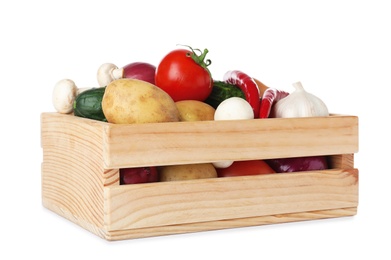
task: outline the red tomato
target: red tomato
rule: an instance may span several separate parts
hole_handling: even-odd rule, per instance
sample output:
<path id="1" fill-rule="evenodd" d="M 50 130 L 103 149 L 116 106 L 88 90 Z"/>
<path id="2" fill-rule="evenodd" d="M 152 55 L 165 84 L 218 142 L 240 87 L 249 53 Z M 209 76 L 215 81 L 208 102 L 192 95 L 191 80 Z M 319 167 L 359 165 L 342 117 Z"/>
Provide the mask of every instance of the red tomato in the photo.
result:
<path id="1" fill-rule="evenodd" d="M 262 174 L 275 173 L 275 172 L 265 161 L 261 160 L 252 160 L 248 161 L 236 161 L 230 166 L 226 168 L 217 168 L 218 177 L 229 177 L 236 176 L 257 175 Z"/>
<path id="2" fill-rule="evenodd" d="M 156 70 L 155 79 L 155 84 L 169 94 L 175 102 L 182 100 L 195 100 L 204 101 L 211 93 L 213 85 L 213 81 L 207 67 L 210 63 L 210 61 L 204 61 L 205 56 L 208 51 L 206 50 L 198 57 L 192 48 L 191 51 L 184 49 L 176 49 L 167 54 L 161 61 Z"/>

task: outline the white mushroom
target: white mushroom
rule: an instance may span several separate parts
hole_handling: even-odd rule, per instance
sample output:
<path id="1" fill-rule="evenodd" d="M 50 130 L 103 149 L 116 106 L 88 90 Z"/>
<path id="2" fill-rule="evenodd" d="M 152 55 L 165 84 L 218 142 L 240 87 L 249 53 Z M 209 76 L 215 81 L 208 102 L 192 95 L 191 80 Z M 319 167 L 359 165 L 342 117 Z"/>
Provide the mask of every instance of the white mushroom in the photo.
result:
<path id="1" fill-rule="evenodd" d="M 211 163 L 213 164 L 215 168 L 227 168 L 233 164 L 235 162 L 233 161 L 220 161 L 219 162 L 215 162 Z"/>
<path id="2" fill-rule="evenodd" d="M 73 111 L 73 103 L 77 94 L 77 88 L 75 84 L 72 80 L 68 79 L 63 79 L 56 83 L 56 84 L 53 90 L 52 99 L 53 105 L 57 112 L 65 114 L 70 113 Z"/>
<path id="3" fill-rule="evenodd" d="M 122 68 L 118 68 L 115 64 L 109 63 L 103 63 L 99 68 L 97 73 L 97 77 L 98 83 L 100 87 L 104 87 L 114 80 L 122 78 L 123 74 L 123 70 Z"/>
<path id="4" fill-rule="evenodd" d="M 239 120 L 254 119 L 254 113 L 250 104 L 244 99 L 237 97 L 233 97 L 226 99 L 222 102 L 218 106 L 215 111 L 214 118 L 215 121 L 222 120 Z M 217 168 L 227 168 L 232 165 L 234 161 L 219 161 L 212 164 Z"/>
<path id="5" fill-rule="evenodd" d="M 52 97 L 52 102 L 56 111 L 63 114 L 67 114 L 73 112 L 73 104 L 75 99 L 77 95 L 86 90 L 90 88 L 82 88 L 78 89 L 74 82 L 75 81 L 73 81 L 69 79 L 63 79 L 56 83 L 53 90 Z"/>

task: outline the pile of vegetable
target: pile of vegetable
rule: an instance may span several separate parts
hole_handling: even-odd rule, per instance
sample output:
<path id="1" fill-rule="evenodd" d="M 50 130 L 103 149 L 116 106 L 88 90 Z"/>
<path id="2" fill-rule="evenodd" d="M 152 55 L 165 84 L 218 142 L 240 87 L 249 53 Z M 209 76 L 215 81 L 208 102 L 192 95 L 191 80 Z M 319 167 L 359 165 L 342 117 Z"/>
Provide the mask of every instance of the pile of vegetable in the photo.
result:
<path id="1" fill-rule="evenodd" d="M 97 74 L 98 87 L 89 89 L 78 88 L 72 80 L 68 79 L 60 80 L 55 86 L 53 92 L 53 105 L 57 112 L 116 124 L 136 124 L 185 121 L 265 119 L 271 118 L 306 117 L 329 116 L 328 109 L 324 102 L 319 98 L 305 90 L 300 82 L 293 83 L 295 90 L 291 93 L 275 88 L 268 87 L 258 80 L 239 70 L 230 70 L 220 79 L 213 77 L 209 69 L 211 61 L 205 58 L 209 50 L 202 51 L 188 47 L 175 49 L 165 55 L 157 66 L 144 62 L 134 62 L 120 68 L 111 63 L 102 64 L 98 69 Z M 120 184 L 126 184 L 208 178 L 279 173 L 298 171 L 321 170 L 328 168 L 326 156 L 307 157 L 244 161 L 227 161 L 198 164 L 128 168 L 120 169 Z"/>

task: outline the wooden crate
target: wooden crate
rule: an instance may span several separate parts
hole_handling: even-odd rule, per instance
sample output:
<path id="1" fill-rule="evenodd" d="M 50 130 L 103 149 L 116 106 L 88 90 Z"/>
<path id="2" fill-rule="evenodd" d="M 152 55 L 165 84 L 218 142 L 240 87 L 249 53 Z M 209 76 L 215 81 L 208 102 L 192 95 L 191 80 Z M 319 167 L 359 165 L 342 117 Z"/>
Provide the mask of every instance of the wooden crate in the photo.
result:
<path id="1" fill-rule="evenodd" d="M 355 215 L 358 204 L 358 170 L 354 168 L 354 153 L 358 152 L 358 118 L 354 116 L 337 115 L 321 118 L 266 119 L 227 121 L 181 122 L 134 125 L 117 125 L 56 113 L 42 113 L 41 118 L 41 143 L 43 150 L 42 177 L 42 200 L 45 207 L 74 222 L 84 228 L 107 240 L 116 240 L 267 224 Z M 331 166 L 329 170 L 196 180 L 128 185 L 119 185 L 119 168 L 197 163 L 227 160 L 244 160 L 280 158 L 328 154 Z"/>

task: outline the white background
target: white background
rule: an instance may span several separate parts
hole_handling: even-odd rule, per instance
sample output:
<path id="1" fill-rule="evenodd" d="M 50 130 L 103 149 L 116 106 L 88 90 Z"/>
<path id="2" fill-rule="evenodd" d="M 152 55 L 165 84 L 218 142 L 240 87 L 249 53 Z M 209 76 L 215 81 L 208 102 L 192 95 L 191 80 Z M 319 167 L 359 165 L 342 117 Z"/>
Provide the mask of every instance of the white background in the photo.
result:
<path id="1" fill-rule="evenodd" d="M 0 214 L 2 259 L 20 259 L 24 257 L 52 257 L 56 259 L 116 259 L 126 258 L 139 259 L 165 258 L 170 259 L 353 259 L 359 257 L 366 259 L 391 259 L 389 218 L 390 180 L 390 160 L 387 150 L 390 145 L 390 127 L 386 125 L 389 119 L 390 105 L 389 90 L 391 86 L 391 10 L 387 1 L 372 0 L 364 1 L 329 0 L 325 1 L 259 1 L 247 0 L 205 1 L 148 0 L 138 1 L 15 1 L 1 1 L 0 8 L 0 55 L 1 163 Z M 113 242 L 108 242 L 47 210 L 41 205 L 40 168 L 42 153 L 40 142 L 40 113 L 54 110 L 51 103 L 51 94 L 54 84 L 62 78 L 71 78 L 79 87 L 96 86 L 95 72 L 101 63 L 110 62 L 122 66 L 135 61 L 146 61 L 156 65 L 165 54 L 177 47 L 177 43 L 203 49 L 208 47 L 212 73 L 217 80 L 228 70 L 239 69 L 271 86 L 291 92 L 293 82 L 300 81 L 308 91 L 322 98 L 329 107 L 330 112 L 357 115 L 360 119 L 360 147 L 355 159 L 360 172 L 360 198 L 358 214 L 353 217 L 234 229 Z"/>

